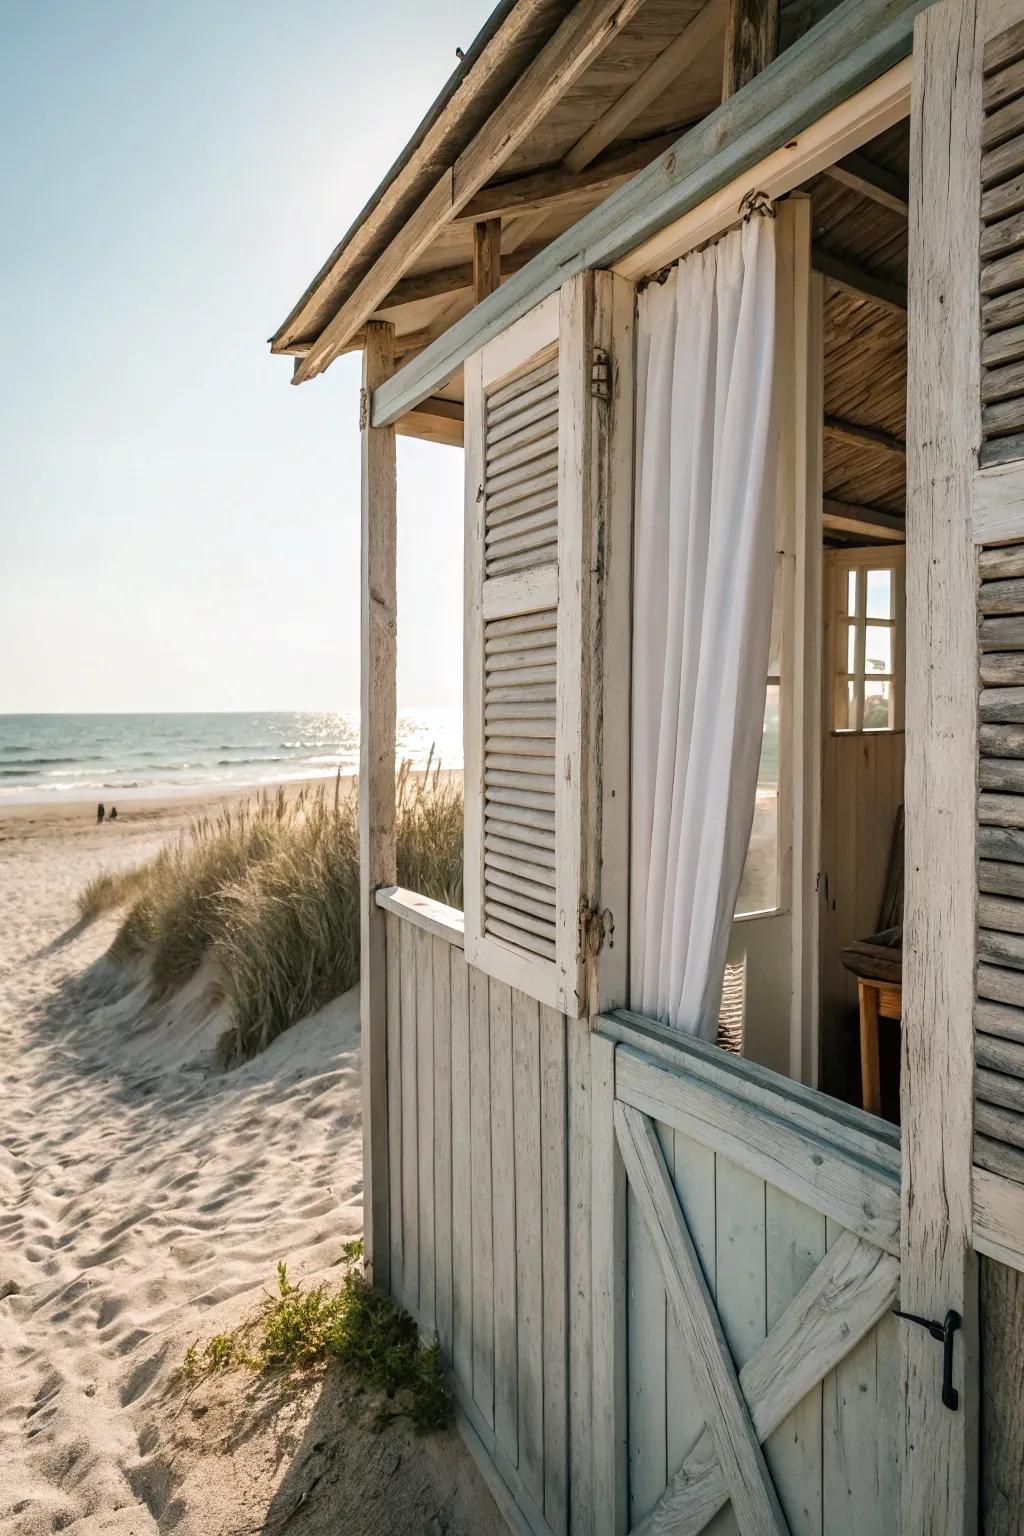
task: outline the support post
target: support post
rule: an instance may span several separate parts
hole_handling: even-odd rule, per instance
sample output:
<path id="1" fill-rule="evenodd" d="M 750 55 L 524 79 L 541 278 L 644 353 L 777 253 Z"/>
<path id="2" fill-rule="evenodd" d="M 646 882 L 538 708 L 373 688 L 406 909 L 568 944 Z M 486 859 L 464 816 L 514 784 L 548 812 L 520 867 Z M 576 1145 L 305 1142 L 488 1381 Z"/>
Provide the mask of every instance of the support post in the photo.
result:
<path id="1" fill-rule="evenodd" d="M 972 1247 L 973 1016 L 975 985 L 977 689 L 977 567 L 972 535 L 973 480 L 980 434 L 979 195 L 982 69 L 975 0 L 942 0 L 919 15 L 915 26 L 911 123 L 908 324 L 906 631 L 906 902 L 903 958 L 901 1108 L 902 1137 L 901 1309 L 940 1322 L 954 1309 L 964 1322 L 955 1339 L 952 1375 L 960 1403 L 955 1413 L 942 1403 L 943 1350 L 925 1328 L 904 1320 L 902 1333 L 901 1532 L 969 1536 L 977 1529 L 977 1269 Z"/>
<path id="2" fill-rule="evenodd" d="M 726 28 L 723 71 L 723 100 L 733 96 L 775 59 L 778 50 L 779 0 L 729 0 Z"/>
<path id="3" fill-rule="evenodd" d="M 473 298 L 475 305 L 500 287 L 501 275 L 501 218 L 493 218 L 477 222 L 473 227 Z"/>
<path id="4" fill-rule="evenodd" d="M 394 327 L 389 323 L 369 322 L 364 346 L 361 404 L 361 662 L 360 767 L 358 791 L 361 925 L 360 940 L 360 983 L 365 1257 L 368 1279 L 382 1291 L 390 1286 L 387 1064 L 387 979 L 385 914 L 375 902 L 377 888 L 396 884 L 395 786 L 397 626 L 396 571 L 397 536 L 395 428 L 370 426 L 371 393 L 394 372 Z"/>

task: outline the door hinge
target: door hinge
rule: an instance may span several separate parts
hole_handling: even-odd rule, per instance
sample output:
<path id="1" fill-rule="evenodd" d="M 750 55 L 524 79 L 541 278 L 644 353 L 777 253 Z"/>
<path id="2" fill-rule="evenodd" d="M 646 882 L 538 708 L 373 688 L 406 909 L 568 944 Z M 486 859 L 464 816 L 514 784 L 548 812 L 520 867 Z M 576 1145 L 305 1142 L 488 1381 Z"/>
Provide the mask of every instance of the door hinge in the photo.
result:
<path id="1" fill-rule="evenodd" d="M 608 352 L 604 348 L 593 347 L 591 391 L 594 398 L 606 401 L 610 399 L 611 387 L 611 366 Z"/>
<path id="2" fill-rule="evenodd" d="M 609 948 L 614 947 L 614 922 L 613 915 L 609 909 L 600 910 L 590 904 L 585 897 L 580 900 L 578 919 L 578 952 L 581 957 L 587 956 L 598 957 L 606 941 Z"/>
<path id="3" fill-rule="evenodd" d="M 954 1336 L 960 1330 L 962 1321 L 959 1313 L 950 1309 L 942 1323 L 894 1308 L 894 1315 L 927 1329 L 933 1339 L 943 1344 L 943 1371 L 941 1397 L 943 1405 L 952 1411 L 957 1411 L 959 1404 L 958 1390 L 953 1386 L 953 1358 Z"/>

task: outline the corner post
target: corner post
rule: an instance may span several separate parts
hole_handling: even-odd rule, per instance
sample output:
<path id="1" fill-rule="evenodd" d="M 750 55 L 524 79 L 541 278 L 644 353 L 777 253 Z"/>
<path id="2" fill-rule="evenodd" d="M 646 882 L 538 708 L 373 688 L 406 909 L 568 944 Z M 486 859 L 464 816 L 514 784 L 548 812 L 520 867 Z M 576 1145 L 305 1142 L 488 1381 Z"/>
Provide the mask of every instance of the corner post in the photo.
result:
<path id="1" fill-rule="evenodd" d="M 774 60 L 778 52 L 779 0 L 729 0 L 726 24 L 723 70 L 723 100 L 733 96 Z"/>
<path id="2" fill-rule="evenodd" d="M 358 797 L 360 888 L 360 1000 L 364 1185 L 364 1244 L 368 1279 L 384 1292 L 390 1285 L 387 1063 L 386 930 L 384 912 L 375 904 L 378 887 L 396 884 L 395 793 L 397 623 L 396 571 L 397 533 L 395 429 L 370 425 L 371 394 L 394 372 L 394 328 L 390 323 L 370 322 L 366 327 L 360 413 L 361 447 L 361 631 L 360 762 Z"/>
<path id="3" fill-rule="evenodd" d="M 975 987 L 977 688 L 977 571 L 972 524 L 973 479 L 980 436 L 979 188 L 982 72 L 976 0 L 943 0 L 917 16 L 914 36 L 911 120 L 908 321 L 906 631 L 906 873 L 901 1088 L 902 1154 L 901 1309 L 937 1321 L 954 1309 L 964 1321 L 954 1345 L 954 1384 L 960 1394 L 957 1412 L 942 1402 L 943 1350 L 923 1327 L 902 1321 L 901 1532 L 969 1536 L 977 1530 L 977 1269 L 972 1247 L 973 1014 Z"/>

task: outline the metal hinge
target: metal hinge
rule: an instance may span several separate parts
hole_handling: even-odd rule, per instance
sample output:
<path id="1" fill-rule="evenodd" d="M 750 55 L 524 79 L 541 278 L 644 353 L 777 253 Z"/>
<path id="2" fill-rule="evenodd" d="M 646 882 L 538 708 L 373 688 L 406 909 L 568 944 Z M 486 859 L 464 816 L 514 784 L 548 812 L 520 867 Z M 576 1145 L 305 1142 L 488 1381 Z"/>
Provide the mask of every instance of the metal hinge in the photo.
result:
<path id="1" fill-rule="evenodd" d="M 611 367 L 609 355 L 605 349 L 593 347 L 591 390 L 594 398 L 606 401 L 610 399 L 611 387 Z"/>
<path id="2" fill-rule="evenodd" d="M 362 432 L 367 427 L 369 412 L 369 397 L 368 392 L 365 387 L 360 389 L 359 406 L 359 431 Z"/>
<path id="3" fill-rule="evenodd" d="M 933 1339 L 943 1344 L 943 1372 L 941 1398 L 943 1405 L 952 1411 L 957 1411 L 959 1404 L 958 1390 L 953 1386 L 953 1355 L 954 1335 L 960 1330 L 962 1321 L 959 1313 L 951 1309 L 947 1313 L 944 1321 L 940 1322 L 894 1308 L 893 1314 L 927 1329 Z"/>
<path id="4" fill-rule="evenodd" d="M 578 953 L 582 956 L 589 955 L 597 958 L 607 940 L 609 949 L 614 946 L 614 918 L 609 909 L 600 910 L 593 906 L 584 897 L 580 899 L 578 918 Z"/>

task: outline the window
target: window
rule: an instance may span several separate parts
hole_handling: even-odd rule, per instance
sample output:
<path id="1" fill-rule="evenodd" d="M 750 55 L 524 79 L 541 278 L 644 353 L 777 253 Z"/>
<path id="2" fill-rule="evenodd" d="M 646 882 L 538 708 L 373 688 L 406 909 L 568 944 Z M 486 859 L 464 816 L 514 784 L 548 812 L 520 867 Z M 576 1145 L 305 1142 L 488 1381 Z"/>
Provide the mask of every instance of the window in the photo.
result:
<path id="1" fill-rule="evenodd" d="M 903 729 L 903 549 L 882 552 L 877 549 L 836 552 L 833 557 L 835 604 L 832 675 L 834 680 L 832 729 L 838 732 L 876 732 Z"/>
<path id="2" fill-rule="evenodd" d="M 774 580 L 772 630 L 762 730 L 762 737 L 753 820 L 735 916 L 746 917 L 777 911 L 780 905 L 780 764 L 782 677 L 782 640 L 783 612 L 786 599 L 783 560 L 777 556 Z"/>

